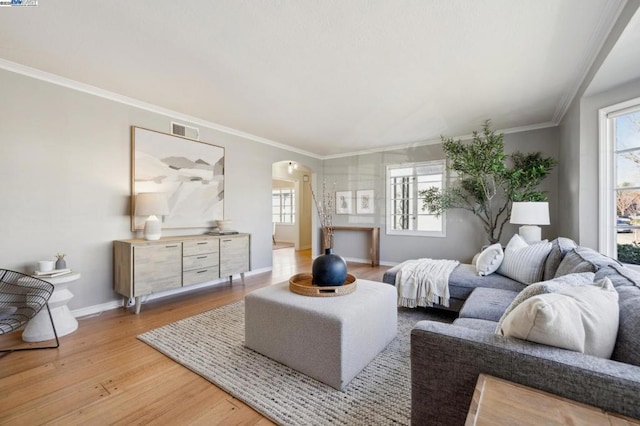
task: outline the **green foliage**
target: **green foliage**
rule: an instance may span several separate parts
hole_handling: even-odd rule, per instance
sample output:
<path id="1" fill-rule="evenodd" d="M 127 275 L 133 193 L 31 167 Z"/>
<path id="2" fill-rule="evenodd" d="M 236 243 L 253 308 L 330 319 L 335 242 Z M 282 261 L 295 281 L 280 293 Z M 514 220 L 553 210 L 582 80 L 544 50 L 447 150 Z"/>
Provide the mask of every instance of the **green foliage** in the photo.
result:
<path id="1" fill-rule="evenodd" d="M 640 262 L 640 246 L 634 243 L 635 244 L 617 244 L 617 257 L 620 262 L 638 265 Z"/>
<path id="2" fill-rule="evenodd" d="M 423 202 L 423 209 L 436 214 L 442 214 L 446 209 L 459 208 L 469 210 L 480 219 L 487 234 L 489 242 L 493 244 L 499 241 L 504 226 L 510 217 L 511 201 L 545 201 L 547 197 L 546 193 L 537 189 L 542 180 L 548 175 L 556 163 L 551 157 L 543 158 L 540 153 L 523 154 L 518 152 L 510 155 L 504 154 L 504 135 L 495 133 L 490 127 L 490 120 L 483 122 L 482 133 L 474 131 L 471 143 L 464 143 L 459 140 L 442 137 L 444 151 L 449 161 L 449 169 L 457 174 L 457 180 L 453 185 L 442 191 L 433 187 L 420 192 Z"/>
<path id="3" fill-rule="evenodd" d="M 556 164 L 555 160 L 549 157 L 543 158 L 539 152 L 526 154 L 516 152 L 510 156 L 512 164 L 507 173 L 509 181 L 508 189 L 512 192 L 508 194 L 511 201 L 547 201 L 547 193 L 537 190 L 538 186 L 549 173 Z"/>

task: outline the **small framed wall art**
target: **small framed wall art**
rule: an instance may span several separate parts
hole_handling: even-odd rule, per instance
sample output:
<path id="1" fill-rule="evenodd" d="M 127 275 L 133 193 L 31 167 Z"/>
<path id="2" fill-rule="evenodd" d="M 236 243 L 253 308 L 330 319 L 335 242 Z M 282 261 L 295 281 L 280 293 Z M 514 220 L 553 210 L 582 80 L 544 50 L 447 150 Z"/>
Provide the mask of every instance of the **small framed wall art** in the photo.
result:
<path id="1" fill-rule="evenodd" d="M 336 191 L 335 195 L 336 197 L 335 203 L 336 209 L 336 214 L 353 214 L 352 205 L 353 191 Z"/>
<path id="2" fill-rule="evenodd" d="M 358 190 L 356 193 L 356 214 L 375 214 L 374 203 L 374 190 Z"/>

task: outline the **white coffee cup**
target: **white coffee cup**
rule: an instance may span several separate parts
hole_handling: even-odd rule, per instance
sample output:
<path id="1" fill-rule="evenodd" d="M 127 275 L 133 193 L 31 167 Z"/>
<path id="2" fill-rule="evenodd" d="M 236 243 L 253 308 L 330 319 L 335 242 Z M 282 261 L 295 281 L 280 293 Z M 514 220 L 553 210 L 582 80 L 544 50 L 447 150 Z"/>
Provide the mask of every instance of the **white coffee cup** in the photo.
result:
<path id="1" fill-rule="evenodd" d="M 37 264 L 37 270 L 40 272 L 46 272 L 54 270 L 55 261 L 51 260 L 45 260 L 43 261 L 38 261 Z"/>

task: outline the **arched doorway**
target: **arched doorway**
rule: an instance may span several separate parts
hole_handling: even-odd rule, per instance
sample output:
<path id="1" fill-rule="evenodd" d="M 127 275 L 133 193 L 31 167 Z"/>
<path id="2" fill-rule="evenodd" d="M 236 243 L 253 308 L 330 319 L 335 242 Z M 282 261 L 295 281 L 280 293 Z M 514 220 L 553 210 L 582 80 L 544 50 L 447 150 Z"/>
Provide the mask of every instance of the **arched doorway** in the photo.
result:
<path id="1" fill-rule="evenodd" d="M 313 203 L 310 184 L 311 170 L 304 165 L 291 161 L 280 161 L 272 164 L 272 227 L 274 247 L 288 246 L 292 247 L 297 251 L 311 249 L 312 241 L 312 207 Z"/>

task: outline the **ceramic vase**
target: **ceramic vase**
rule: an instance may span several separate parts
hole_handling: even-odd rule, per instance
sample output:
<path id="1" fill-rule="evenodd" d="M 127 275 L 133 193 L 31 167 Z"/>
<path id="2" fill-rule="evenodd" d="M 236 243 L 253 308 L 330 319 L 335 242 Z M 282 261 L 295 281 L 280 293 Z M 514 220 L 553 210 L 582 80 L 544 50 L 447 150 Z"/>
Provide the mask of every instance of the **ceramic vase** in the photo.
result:
<path id="1" fill-rule="evenodd" d="M 347 265 L 345 260 L 340 256 L 332 253 L 332 248 L 327 248 L 324 255 L 319 255 L 314 261 L 312 267 L 312 284 L 319 286 L 340 286 L 344 284 L 347 276 Z"/>
<path id="2" fill-rule="evenodd" d="M 56 270 L 61 269 L 65 269 L 66 267 L 66 261 L 62 258 L 58 258 L 58 259 L 55 263 L 55 268 Z"/>

